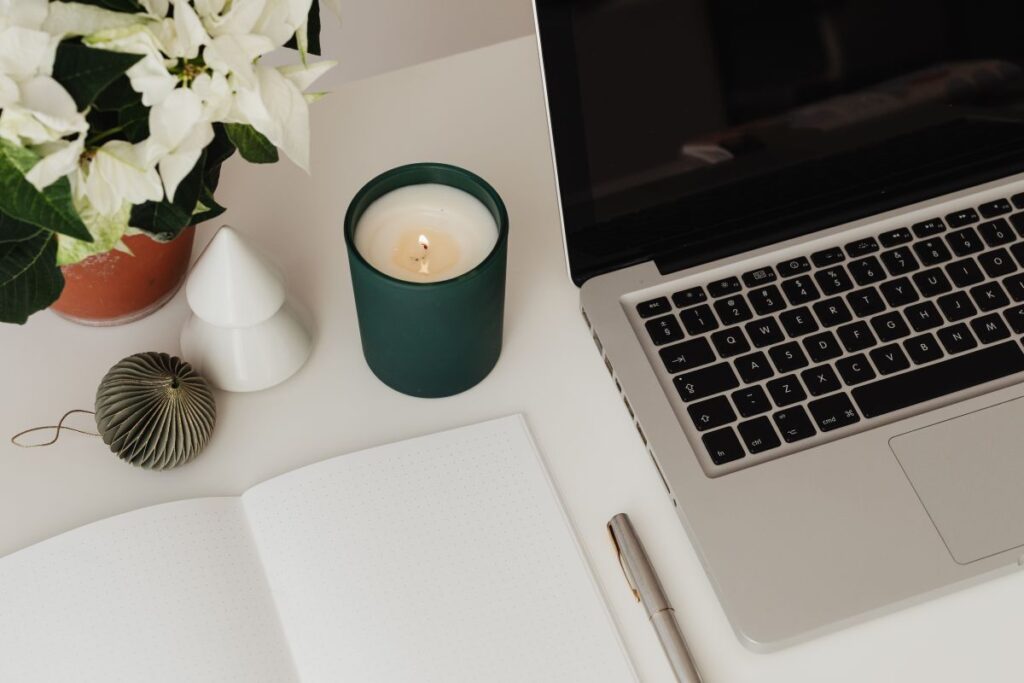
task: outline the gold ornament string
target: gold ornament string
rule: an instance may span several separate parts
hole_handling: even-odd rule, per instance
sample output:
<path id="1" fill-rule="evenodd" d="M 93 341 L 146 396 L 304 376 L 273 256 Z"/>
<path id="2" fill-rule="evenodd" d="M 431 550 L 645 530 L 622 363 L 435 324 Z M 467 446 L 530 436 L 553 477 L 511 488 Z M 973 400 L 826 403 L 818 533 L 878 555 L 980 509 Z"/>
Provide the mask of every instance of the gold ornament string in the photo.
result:
<path id="1" fill-rule="evenodd" d="M 18 447 L 27 448 L 45 447 L 56 443 L 60 436 L 62 430 L 70 431 L 90 436 L 101 436 L 97 432 L 80 429 L 64 425 L 65 420 L 73 414 L 78 413 L 92 415 L 96 414 L 92 411 L 77 409 L 73 409 L 64 414 L 56 425 L 51 425 L 35 427 L 20 432 L 11 437 L 10 442 Z M 54 436 L 50 441 L 33 444 L 27 444 L 19 442 L 20 438 L 28 434 L 44 430 L 55 430 Z"/>

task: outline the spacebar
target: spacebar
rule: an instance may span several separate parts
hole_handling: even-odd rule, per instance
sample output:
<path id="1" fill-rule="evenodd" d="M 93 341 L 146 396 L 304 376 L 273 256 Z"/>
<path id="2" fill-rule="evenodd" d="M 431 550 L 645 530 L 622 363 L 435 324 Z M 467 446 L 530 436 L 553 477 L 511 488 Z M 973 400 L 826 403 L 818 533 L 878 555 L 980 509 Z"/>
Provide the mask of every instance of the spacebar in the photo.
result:
<path id="1" fill-rule="evenodd" d="M 956 357 L 853 389 L 852 395 L 863 415 L 868 418 L 885 414 L 1019 372 L 1024 370 L 1024 353 L 1017 341 L 1010 341 Z"/>

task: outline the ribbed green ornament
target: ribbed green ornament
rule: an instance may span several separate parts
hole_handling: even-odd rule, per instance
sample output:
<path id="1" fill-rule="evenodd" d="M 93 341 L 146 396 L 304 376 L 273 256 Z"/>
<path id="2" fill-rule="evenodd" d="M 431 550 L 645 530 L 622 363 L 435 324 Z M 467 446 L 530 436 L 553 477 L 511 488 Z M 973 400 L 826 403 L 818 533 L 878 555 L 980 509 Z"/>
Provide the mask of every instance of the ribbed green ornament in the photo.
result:
<path id="1" fill-rule="evenodd" d="M 104 441 L 121 459 L 140 467 L 161 470 L 176 467 L 194 459 L 206 445 L 213 431 L 216 418 L 216 407 L 213 394 L 206 380 L 186 362 L 165 353 L 147 352 L 133 355 L 121 360 L 110 369 L 101 382 L 96 394 L 95 411 L 98 430 Z"/>

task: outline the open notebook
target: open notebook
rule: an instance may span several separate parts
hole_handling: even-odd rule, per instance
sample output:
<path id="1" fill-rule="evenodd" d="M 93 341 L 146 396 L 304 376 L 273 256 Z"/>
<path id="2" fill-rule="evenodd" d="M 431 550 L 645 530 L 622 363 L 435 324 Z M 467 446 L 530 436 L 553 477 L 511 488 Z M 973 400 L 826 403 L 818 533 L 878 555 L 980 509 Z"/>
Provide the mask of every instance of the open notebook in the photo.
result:
<path id="1" fill-rule="evenodd" d="M 636 679 L 522 418 L 514 416 L 330 459 L 263 482 L 237 497 L 195 499 L 146 508 L 88 525 L 0 559 L 0 681 L 183 681 L 354 682 L 499 681 L 618 682 Z"/>

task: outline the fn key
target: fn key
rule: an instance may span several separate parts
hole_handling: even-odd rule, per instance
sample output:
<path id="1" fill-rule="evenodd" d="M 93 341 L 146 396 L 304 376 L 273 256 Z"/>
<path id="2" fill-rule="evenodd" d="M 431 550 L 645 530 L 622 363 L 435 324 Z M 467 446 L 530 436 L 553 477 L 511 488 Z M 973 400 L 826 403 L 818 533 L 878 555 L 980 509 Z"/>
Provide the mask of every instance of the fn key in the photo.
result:
<path id="1" fill-rule="evenodd" d="M 718 466 L 741 458 L 745 455 L 743 447 L 731 427 L 727 427 L 722 429 L 705 434 L 702 438 L 704 444 L 713 462 Z"/>

